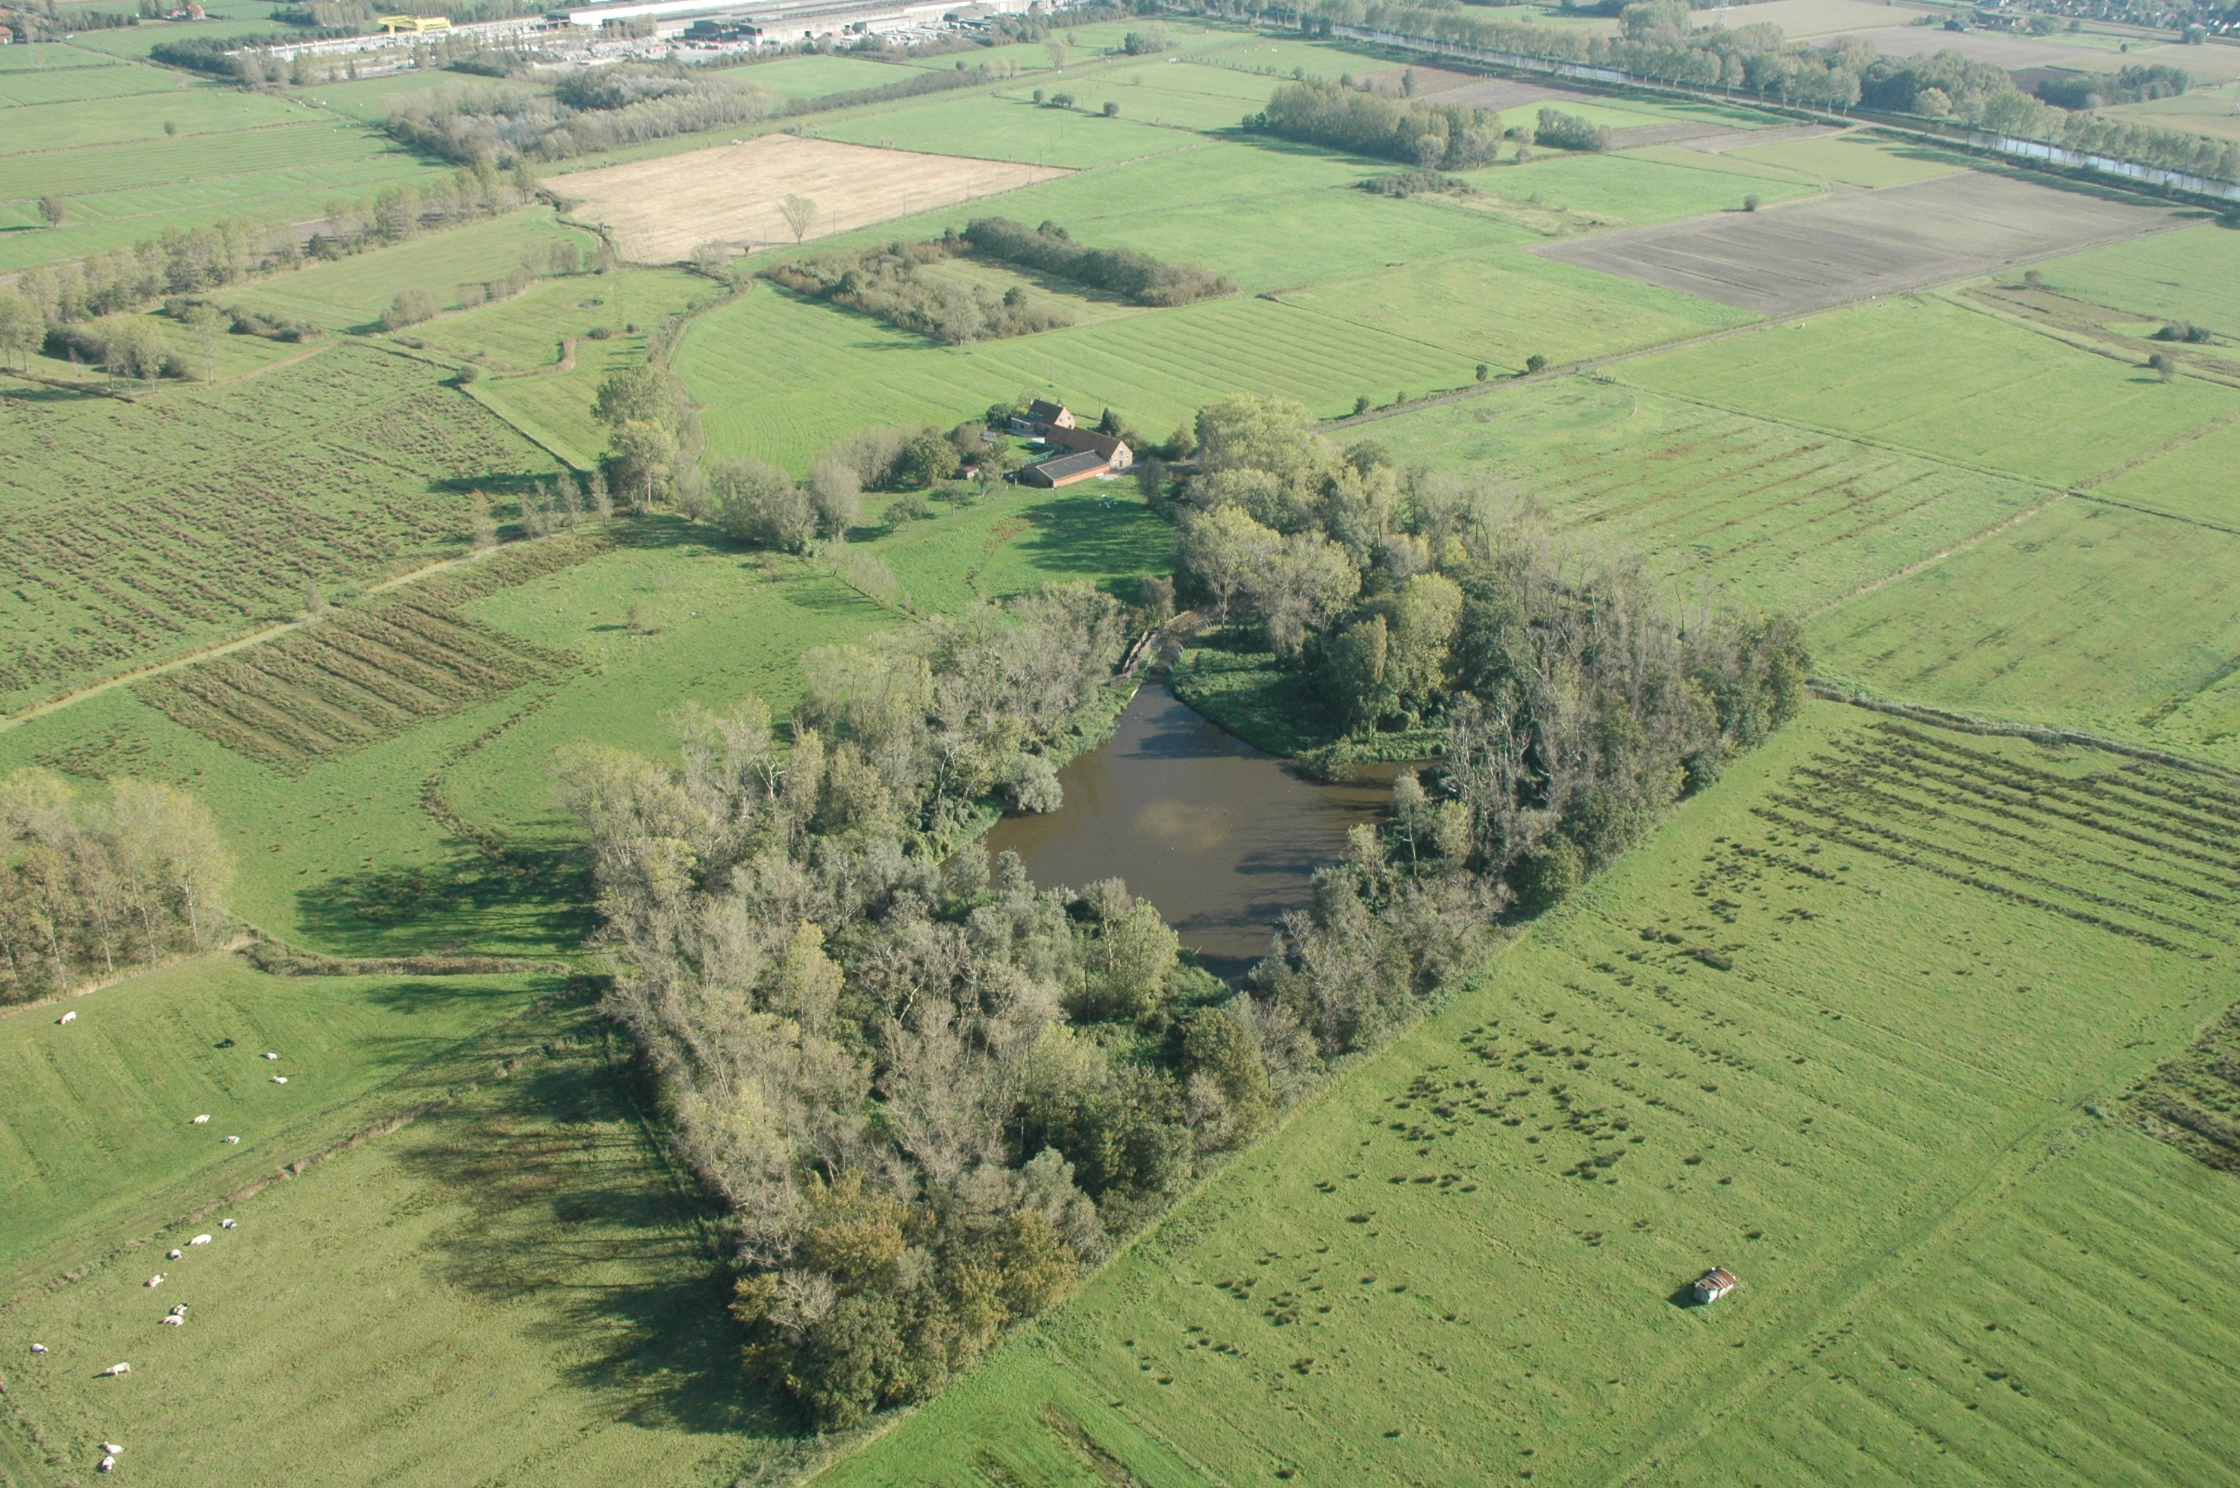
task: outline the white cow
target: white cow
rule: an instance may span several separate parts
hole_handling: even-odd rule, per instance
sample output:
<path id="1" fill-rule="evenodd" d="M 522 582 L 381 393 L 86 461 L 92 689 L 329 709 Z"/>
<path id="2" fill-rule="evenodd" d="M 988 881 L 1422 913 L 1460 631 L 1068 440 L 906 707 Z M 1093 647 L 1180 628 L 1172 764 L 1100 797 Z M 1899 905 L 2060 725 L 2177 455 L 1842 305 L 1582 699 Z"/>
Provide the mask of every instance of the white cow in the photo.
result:
<path id="1" fill-rule="evenodd" d="M 70 1011 L 63 1014 L 57 1021 L 58 1025 L 66 1025 L 76 1020 L 77 1016 L 76 1011 Z"/>
<path id="2" fill-rule="evenodd" d="M 211 1243 L 213 1238 L 211 1234 L 205 1233 L 192 1238 L 189 1242 L 189 1246 L 199 1246 Z"/>
<path id="3" fill-rule="evenodd" d="M 172 1316 L 184 1316 L 189 1309 L 188 1304 L 180 1303 L 173 1306 L 170 1311 Z"/>
<path id="4" fill-rule="evenodd" d="M 288 1078 L 284 1076 L 274 1076 L 271 1082 L 278 1085 L 284 1085 L 288 1083 Z"/>
<path id="5" fill-rule="evenodd" d="M 97 1470 L 105 1474 L 113 1471 L 116 1464 L 116 1457 L 111 1454 L 103 1457 L 98 1465 Z"/>
<path id="6" fill-rule="evenodd" d="M 159 1273 L 150 1278 L 146 1284 L 147 1287 L 152 1289 L 159 1286 L 164 1282 L 165 1278 L 164 1274 Z"/>
<path id="7" fill-rule="evenodd" d="M 166 1258 L 174 1260 L 182 1258 L 183 1254 L 183 1250 L 175 1248 L 168 1251 Z"/>
<path id="8" fill-rule="evenodd" d="M 193 1118 L 193 1124 L 208 1124 L 212 1119 L 209 1114 L 199 1114 Z"/>
<path id="9" fill-rule="evenodd" d="M 129 1363 L 118 1363 L 101 1372 L 104 1377 L 116 1377 L 131 1373 L 131 1367 Z"/>
<path id="10" fill-rule="evenodd" d="M 280 1056 L 275 1052 L 268 1051 L 262 1057 L 267 1061 L 277 1060 Z"/>
<path id="11" fill-rule="evenodd" d="M 103 1441 L 99 1446 L 103 1452 L 109 1454 L 120 1454 L 125 1450 L 122 1445 Z"/>
<path id="12" fill-rule="evenodd" d="M 182 1326 L 185 1320 L 183 1315 L 177 1314 L 171 1314 L 160 1319 L 161 1324 L 173 1326 Z"/>
<path id="13" fill-rule="evenodd" d="M 238 1144 L 241 1140 L 238 1136 L 230 1135 L 224 1138 L 224 1143 L 228 1145 Z"/>
<path id="14" fill-rule="evenodd" d="M 34 1343 L 30 1345 L 30 1351 L 35 1355 L 42 1355 L 48 1352 L 47 1346 L 39 1343 Z"/>
<path id="15" fill-rule="evenodd" d="M 221 1219 L 221 1229 L 231 1230 L 237 1226 L 237 1220 L 230 1218 Z"/>

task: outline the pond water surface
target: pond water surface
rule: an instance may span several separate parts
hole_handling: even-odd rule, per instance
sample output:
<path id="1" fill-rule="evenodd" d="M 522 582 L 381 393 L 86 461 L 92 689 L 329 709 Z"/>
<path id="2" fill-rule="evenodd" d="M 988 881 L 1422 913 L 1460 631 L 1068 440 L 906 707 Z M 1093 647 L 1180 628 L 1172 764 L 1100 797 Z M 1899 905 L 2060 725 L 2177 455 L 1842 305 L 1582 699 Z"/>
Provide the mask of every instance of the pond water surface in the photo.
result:
<path id="1" fill-rule="evenodd" d="M 1015 850 L 1036 885 L 1081 888 L 1099 879 L 1121 877 L 1138 897 L 1149 899 L 1217 976 L 1237 977 L 1265 954 L 1282 913 L 1307 903 L 1313 870 L 1342 857 L 1349 827 L 1379 818 L 1390 801 L 1389 781 L 1324 786 L 1305 779 L 1292 765 L 1229 736 L 1172 696 L 1163 685 L 1150 684 L 1135 695 L 1107 745 L 1077 757 L 1060 772 L 1064 803 L 1054 814 L 1006 817 L 985 839 L 990 855 Z"/>

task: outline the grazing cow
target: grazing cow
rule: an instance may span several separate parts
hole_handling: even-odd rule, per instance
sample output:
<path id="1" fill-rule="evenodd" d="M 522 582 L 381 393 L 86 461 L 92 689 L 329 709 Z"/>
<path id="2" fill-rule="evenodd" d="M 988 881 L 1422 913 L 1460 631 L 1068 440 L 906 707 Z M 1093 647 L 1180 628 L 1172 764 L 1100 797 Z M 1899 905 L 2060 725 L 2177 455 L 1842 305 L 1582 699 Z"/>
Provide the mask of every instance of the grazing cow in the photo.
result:
<path id="1" fill-rule="evenodd" d="M 237 1227 L 237 1220 L 230 1218 L 221 1219 L 221 1229 L 229 1230 Z"/>
<path id="2" fill-rule="evenodd" d="M 183 1250 L 176 1248 L 167 1251 L 167 1259 L 177 1260 L 183 1257 Z"/>
<path id="3" fill-rule="evenodd" d="M 114 1470 L 116 1462 L 116 1457 L 112 1454 L 103 1457 L 98 1465 L 97 1470 L 102 1473 L 108 1473 Z"/>
<path id="4" fill-rule="evenodd" d="M 230 1145 L 238 1144 L 241 1140 L 238 1136 L 230 1135 L 224 1138 L 224 1143 Z"/>
<path id="5" fill-rule="evenodd" d="M 103 1452 L 109 1454 L 120 1454 L 125 1450 L 122 1445 L 108 1442 L 102 1442 L 99 1447 Z"/>
<path id="6" fill-rule="evenodd" d="M 176 1316 L 184 1316 L 188 1310 L 188 1304 L 181 1303 L 174 1305 L 171 1309 L 171 1315 Z"/>
<path id="7" fill-rule="evenodd" d="M 182 1326 L 185 1320 L 183 1315 L 174 1313 L 163 1317 L 160 1321 L 163 1325 Z"/>
<path id="8" fill-rule="evenodd" d="M 101 1372 L 103 1377 L 117 1377 L 131 1373 L 131 1367 L 129 1363 L 119 1363 L 113 1365 Z"/>
<path id="9" fill-rule="evenodd" d="M 275 1052 L 268 1051 L 262 1057 L 267 1061 L 277 1060 L 280 1056 Z"/>
<path id="10" fill-rule="evenodd" d="M 210 1234 L 206 1233 L 194 1237 L 188 1242 L 190 1246 L 199 1246 L 211 1243 L 213 1238 Z"/>
<path id="11" fill-rule="evenodd" d="M 284 1076 L 274 1076 L 271 1082 L 280 1085 L 284 1085 L 288 1083 L 288 1078 Z"/>
<path id="12" fill-rule="evenodd" d="M 76 1011 L 71 1011 L 63 1014 L 57 1021 L 58 1025 L 66 1025 L 76 1020 L 77 1016 Z"/>
<path id="13" fill-rule="evenodd" d="M 43 1355 L 49 1351 L 45 1345 L 38 1343 L 34 1343 L 30 1345 L 30 1351 L 35 1355 Z"/>
<path id="14" fill-rule="evenodd" d="M 159 1273 L 149 1279 L 145 1286 L 151 1289 L 161 1285 L 165 1279 L 164 1274 Z"/>
<path id="15" fill-rule="evenodd" d="M 209 1123 L 212 1118 L 209 1114 L 198 1114 L 193 1120 L 193 1124 L 201 1125 Z"/>

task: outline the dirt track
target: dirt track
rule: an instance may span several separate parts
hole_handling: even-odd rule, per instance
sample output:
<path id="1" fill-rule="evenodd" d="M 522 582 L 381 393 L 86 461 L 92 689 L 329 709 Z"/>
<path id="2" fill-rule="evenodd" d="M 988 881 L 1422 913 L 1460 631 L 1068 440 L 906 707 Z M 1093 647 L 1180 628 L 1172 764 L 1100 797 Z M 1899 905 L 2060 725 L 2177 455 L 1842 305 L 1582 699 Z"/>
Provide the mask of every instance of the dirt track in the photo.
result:
<path id="1" fill-rule="evenodd" d="M 551 185 L 577 202 L 573 216 L 608 225 L 624 258 L 640 262 L 681 262 L 700 244 L 716 240 L 737 247 L 792 245 L 796 235 L 780 214 L 779 201 L 792 194 L 807 197 L 816 205 L 815 221 L 802 238 L 812 239 L 1067 175 L 1057 168 L 877 148 L 773 133 L 738 144 L 555 177 Z"/>
<path id="2" fill-rule="evenodd" d="M 1754 213 L 1731 212 L 1557 242 L 1533 250 L 1550 257 L 1769 315 L 1782 315 L 1987 272 L 2006 264 L 2128 238 L 2170 225 L 2181 213 L 2084 190 L 2068 190 L 2000 174 L 1966 171 L 1913 184 L 1870 191 L 1841 189 L 1834 195 Z"/>

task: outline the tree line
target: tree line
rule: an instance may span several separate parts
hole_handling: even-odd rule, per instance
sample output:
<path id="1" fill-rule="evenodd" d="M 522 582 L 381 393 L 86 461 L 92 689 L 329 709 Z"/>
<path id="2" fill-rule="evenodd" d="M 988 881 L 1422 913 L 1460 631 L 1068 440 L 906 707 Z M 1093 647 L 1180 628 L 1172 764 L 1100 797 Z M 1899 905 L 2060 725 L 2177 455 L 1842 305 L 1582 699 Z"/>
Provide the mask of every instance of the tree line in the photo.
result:
<path id="1" fill-rule="evenodd" d="M 307 257 L 335 258 L 405 240 L 420 232 L 482 219 L 514 208 L 534 195 L 534 184 L 525 177 L 506 178 L 486 160 L 423 185 L 400 183 L 354 204 L 335 206 L 307 244 L 300 242 L 295 224 L 227 219 L 201 227 L 168 229 L 160 235 L 77 261 L 25 270 L 17 287 L 51 325 L 128 311 L 166 296 L 193 295 L 242 281 L 254 275 L 295 266 Z"/>
<path id="2" fill-rule="evenodd" d="M 1066 229 L 1050 220 L 1031 230 L 1008 218 L 974 218 L 961 235 L 962 242 L 983 256 L 1064 278 L 1088 287 L 1120 295 L 1141 306 L 1177 306 L 1237 292 L 1234 280 L 1195 265 L 1168 262 L 1128 249 L 1094 249 L 1075 243 Z"/>
<path id="3" fill-rule="evenodd" d="M 1037 891 L 1009 853 L 996 866 L 969 836 L 989 796 L 1039 810 L 1057 804 L 1055 766 L 1116 703 L 1107 686 L 1131 629 L 1117 601 L 1075 584 L 894 631 L 868 646 L 819 647 L 804 658 L 807 688 L 781 743 L 766 708 L 751 699 L 723 715 L 689 708 L 673 720 L 683 748 L 674 765 L 587 745 L 563 756 L 560 789 L 589 832 L 605 937 L 619 968 L 610 1005 L 660 1080 L 678 1151 L 730 1207 L 738 1277 L 731 1311 L 746 1331 L 748 1371 L 790 1393 L 826 1428 L 936 1392 L 1012 1322 L 1048 1307 L 1111 1241 L 1178 1193 L 1204 1156 L 1248 1138 L 1272 1106 L 1246 1012 L 1219 982 L 1186 964 L 1158 911 L 1112 880 L 1082 891 Z"/>
<path id="4" fill-rule="evenodd" d="M 233 874 L 232 862 L 210 812 L 198 799 L 165 785 L 120 780 L 90 792 L 51 772 L 27 768 L 0 778 L 0 1003 L 24 1001 L 209 943 L 229 926 L 224 900 Z"/>
<path id="5" fill-rule="evenodd" d="M 1408 1017 L 1493 916 L 1542 911 L 1642 837 L 1679 796 L 1711 783 L 1735 753 L 1753 747 L 1801 707 L 1810 666 L 1798 628 L 1788 618 L 1718 611 L 1674 614 L 1634 559 L 1568 545 L 1487 480 L 1401 473 L 1373 443 L 1338 447 L 1296 403 L 1240 395 L 1199 413 L 1197 467 L 1183 492 L 1185 578 L 1219 620 L 1251 630 L 1282 666 L 1304 675 L 1345 734 L 1363 740 L 1394 724 L 1442 728 L 1442 760 L 1426 778 L 1404 774 L 1395 793 L 1396 829 L 1381 842 L 1369 833 L 1318 883 L 1312 906 L 1288 917 L 1279 950 L 1253 974 L 1278 1046 L 1301 1036 L 1325 1059 L 1372 1042 Z"/>
<path id="6" fill-rule="evenodd" d="M 571 76 L 549 94 L 514 84 L 468 85 L 398 102 L 383 125 L 391 136 L 411 148 L 468 164 L 480 160 L 550 162 L 684 133 L 899 99 L 992 83 L 1000 73 L 986 64 L 949 70 L 917 69 L 895 83 L 807 98 L 785 99 L 752 78 L 735 71 L 681 65 L 628 63 Z"/>
<path id="7" fill-rule="evenodd" d="M 1300 14 L 1308 27 L 1359 26 L 1455 47 L 1612 68 L 1640 78 L 1689 87 L 1748 91 L 1763 99 L 1842 110 L 1863 103 L 1874 109 L 1911 113 L 2216 179 L 2240 180 L 2240 144 L 2067 110 L 2017 90 L 2007 71 L 1971 61 L 1955 49 L 1912 59 L 1885 58 L 1870 44 L 1848 36 L 1821 46 L 1788 41 L 1775 23 L 1695 27 L 1685 0 L 1637 0 L 1619 9 L 1620 33 L 1614 37 L 1411 4 L 1363 4 L 1361 0 L 1320 0 Z M 2132 85 L 2144 96 L 2172 80 L 2139 78 Z"/>

